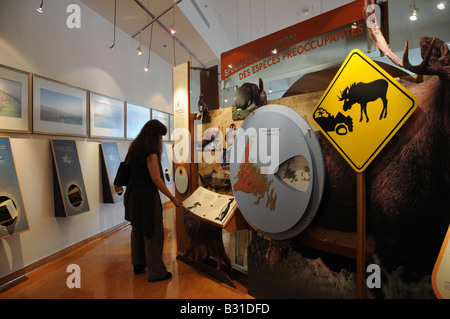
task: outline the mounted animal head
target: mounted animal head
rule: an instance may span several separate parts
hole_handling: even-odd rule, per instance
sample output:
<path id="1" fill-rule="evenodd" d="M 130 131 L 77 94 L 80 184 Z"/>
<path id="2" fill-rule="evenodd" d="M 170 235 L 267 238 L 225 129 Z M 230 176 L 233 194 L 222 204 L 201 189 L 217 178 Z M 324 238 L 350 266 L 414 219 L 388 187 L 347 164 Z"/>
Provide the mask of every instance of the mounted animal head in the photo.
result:
<path id="1" fill-rule="evenodd" d="M 370 6 L 368 0 L 364 0 L 364 13 L 366 22 L 368 26 L 369 35 L 380 50 L 395 64 L 417 74 L 424 75 L 436 75 L 440 76 L 441 80 L 450 80 L 450 56 L 448 47 L 444 42 L 436 38 L 422 37 L 420 40 L 421 53 L 423 60 L 421 64 L 414 66 L 410 64 L 409 55 L 408 41 L 406 41 L 403 57 L 402 59 L 394 53 L 392 51 L 386 41 L 376 21 L 376 18 L 374 12 L 374 0 L 370 0 Z"/>

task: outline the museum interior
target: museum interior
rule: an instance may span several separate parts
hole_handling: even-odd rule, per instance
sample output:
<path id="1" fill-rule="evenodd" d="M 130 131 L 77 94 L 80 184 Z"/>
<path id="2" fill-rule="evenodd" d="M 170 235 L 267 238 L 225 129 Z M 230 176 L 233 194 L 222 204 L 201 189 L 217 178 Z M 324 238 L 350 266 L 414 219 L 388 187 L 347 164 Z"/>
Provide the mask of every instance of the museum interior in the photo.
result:
<path id="1" fill-rule="evenodd" d="M 450 73 L 450 1 L 431 0 L 228 0 L 1 0 L 0 5 L 0 299 L 335 299 L 450 299 L 450 293 Z M 163 212 L 164 238 L 163 261 L 173 278 L 149 283 L 145 275 L 133 273 L 130 243 L 132 227 L 124 217 L 126 193 L 132 191 L 132 180 L 120 184 L 115 177 L 126 160 L 128 149 L 148 121 L 157 119 L 166 126 L 160 157 L 161 176 L 169 192 L 184 204 L 182 208 L 173 204 L 173 197 L 159 191 Z"/>

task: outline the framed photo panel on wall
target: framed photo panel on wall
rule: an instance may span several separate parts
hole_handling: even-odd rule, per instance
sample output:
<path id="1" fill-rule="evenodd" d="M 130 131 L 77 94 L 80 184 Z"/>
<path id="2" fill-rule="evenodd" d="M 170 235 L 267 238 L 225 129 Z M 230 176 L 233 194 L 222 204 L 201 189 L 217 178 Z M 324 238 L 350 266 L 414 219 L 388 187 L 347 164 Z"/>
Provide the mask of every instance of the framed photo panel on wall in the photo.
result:
<path id="1" fill-rule="evenodd" d="M 151 108 L 127 102 L 126 107 L 126 138 L 128 139 L 132 139 L 136 138 L 139 133 L 144 125 L 150 120 L 151 116 Z"/>
<path id="2" fill-rule="evenodd" d="M 152 119 L 154 119 L 158 120 L 164 124 L 167 128 L 168 133 L 164 136 L 163 137 L 163 141 L 169 141 L 170 134 L 169 133 L 169 114 L 158 110 L 152 109 Z"/>
<path id="3" fill-rule="evenodd" d="M 121 139 L 125 139 L 125 105 L 124 101 L 99 94 L 90 92 L 90 133 L 91 137 L 99 137 Z"/>
<path id="4" fill-rule="evenodd" d="M 31 99 L 29 98 L 31 90 L 31 74 L 5 66 L 0 65 L 0 131 L 6 131 L 31 133 Z"/>
<path id="5" fill-rule="evenodd" d="M 62 135 L 78 136 L 87 137 L 87 90 L 49 79 L 39 76 L 33 75 L 33 132 L 38 133 Z"/>

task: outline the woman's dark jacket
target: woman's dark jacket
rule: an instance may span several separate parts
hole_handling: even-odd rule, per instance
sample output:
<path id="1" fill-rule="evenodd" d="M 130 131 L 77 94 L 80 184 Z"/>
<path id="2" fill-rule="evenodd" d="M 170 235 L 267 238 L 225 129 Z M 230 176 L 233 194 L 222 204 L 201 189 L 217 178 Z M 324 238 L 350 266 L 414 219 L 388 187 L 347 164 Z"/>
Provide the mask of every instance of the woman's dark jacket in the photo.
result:
<path id="1" fill-rule="evenodd" d="M 162 212 L 162 205 L 158 190 L 152 180 L 146 162 L 130 162 L 131 176 L 130 182 L 128 184 L 124 195 L 125 215 L 125 219 L 131 223 L 133 227 L 141 228 L 147 237 L 151 237 L 153 234 L 155 215 L 156 212 Z M 159 164 L 160 175 L 163 181 L 164 179 L 160 163 Z"/>

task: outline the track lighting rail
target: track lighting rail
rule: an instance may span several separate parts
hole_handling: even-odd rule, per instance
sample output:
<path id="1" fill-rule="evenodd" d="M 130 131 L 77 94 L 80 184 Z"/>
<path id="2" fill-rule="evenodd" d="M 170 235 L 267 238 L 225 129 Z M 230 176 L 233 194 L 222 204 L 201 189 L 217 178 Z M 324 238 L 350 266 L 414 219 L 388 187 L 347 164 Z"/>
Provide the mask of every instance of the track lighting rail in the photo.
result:
<path id="1" fill-rule="evenodd" d="M 178 38 L 171 34 L 171 31 L 164 26 L 158 19 L 170 10 L 176 5 L 182 1 L 183 0 L 178 0 L 171 6 L 162 13 L 156 17 L 138 0 L 134 0 L 147 14 L 151 16 L 153 20 L 151 21 L 145 26 L 132 36 L 132 38 L 136 37 L 139 34 L 149 26 L 156 22 L 168 33 L 177 41 L 179 45 L 185 49 L 193 58 L 199 62 L 202 67 L 206 69 L 206 67 L 195 55 L 195 54 L 190 51 Z"/>

